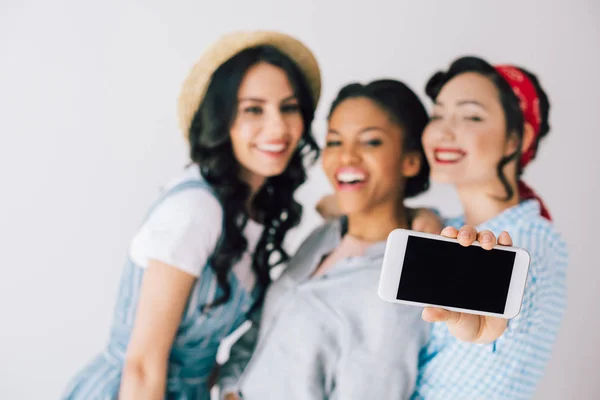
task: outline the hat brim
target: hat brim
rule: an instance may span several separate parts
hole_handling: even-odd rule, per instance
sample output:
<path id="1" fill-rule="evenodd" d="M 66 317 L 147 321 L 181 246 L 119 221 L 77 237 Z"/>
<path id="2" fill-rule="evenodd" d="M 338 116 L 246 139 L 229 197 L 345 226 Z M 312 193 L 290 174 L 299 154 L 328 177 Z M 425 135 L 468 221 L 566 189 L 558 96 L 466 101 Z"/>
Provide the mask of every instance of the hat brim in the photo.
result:
<path id="1" fill-rule="evenodd" d="M 178 101 L 178 111 L 179 127 L 187 138 L 194 117 L 205 95 L 213 74 L 222 64 L 241 51 L 255 46 L 266 45 L 273 46 L 293 60 L 305 76 L 312 95 L 315 107 L 317 106 L 321 90 L 321 78 L 320 69 L 316 59 L 313 54 L 302 42 L 291 36 L 279 32 L 269 31 L 243 31 L 226 34 L 209 47 L 192 68 L 184 82 Z"/>

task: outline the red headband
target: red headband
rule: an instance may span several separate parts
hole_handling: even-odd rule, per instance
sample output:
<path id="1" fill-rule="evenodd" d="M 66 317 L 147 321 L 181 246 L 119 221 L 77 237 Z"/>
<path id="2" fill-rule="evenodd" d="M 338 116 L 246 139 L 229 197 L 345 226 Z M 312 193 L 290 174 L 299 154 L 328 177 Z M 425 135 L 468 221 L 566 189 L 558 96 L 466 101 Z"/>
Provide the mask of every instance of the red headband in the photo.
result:
<path id="1" fill-rule="evenodd" d="M 509 65 L 495 66 L 496 70 L 510 86 L 520 102 L 520 107 L 524 117 L 524 122 L 531 125 L 534 132 L 534 136 L 530 148 L 523 152 L 519 161 L 522 169 L 535 158 L 537 146 L 535 145 L 538 137 L 541 123 L 539 100 L 535 87 L 527 75 L 517 68 Z M 520 180 L 519 183 L 519 194 L 522 199 L 529 199 L 534 198 L 539 201 L 541 208 L 541 215 L 551 221 L 550 215 L 545 205 L 541 199 L 530 187 Z"/>

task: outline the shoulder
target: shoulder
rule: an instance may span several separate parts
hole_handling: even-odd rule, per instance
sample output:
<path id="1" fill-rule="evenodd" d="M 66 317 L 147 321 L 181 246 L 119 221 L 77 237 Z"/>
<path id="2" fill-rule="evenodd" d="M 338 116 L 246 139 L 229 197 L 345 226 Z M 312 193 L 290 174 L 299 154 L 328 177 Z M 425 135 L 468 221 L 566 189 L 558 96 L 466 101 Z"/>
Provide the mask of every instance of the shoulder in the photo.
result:
<path id="1" fill-rule="evenodd" d="M 217 220 L 221 220 L 223 216 L 222 206 L 217 198 L 208 187 L 203 184 L 196 184 L 192 183 L 168 195 L 155 208 L 154 213 L 167 213 L 176 216 L 183 216 L 191 218 L 197 218 L 199 217 Z"/>
<path id="2" fill-rule="evenodd" d="M 341 219 L 334 219 L 326 222 L 318 226 L 311 231 L 302 242 L 296 254 L 299 254 L 306 251 L 308 249 L 313 249 L 325 245 L 325 238 L 340 232 L 341 226 Z"/>
<path id="3" fill-rule="evenodd" d="M 333 250 L 334 244 L 333 240 L 338 230 L 339 223 L 335 221 L 329 221 L 315 228 L 307 235 L 291 258 L 287 261 L 282 274 L 289 276 L 295 276 L 303 272 L 307 262 L 311 262 L 318 254 L 322 254 L 324 247 L 328 247 Z"/>
<path id="4" fill-rule="evenodd" d="M 175 187 L 173 191 L 163 196 L 161 200 L 153 207 L 143 226 L 161 230 L 178 227 L 182 228 L 201 225 L 206 229 L 220 232 L 222 228 L 223 212 L 220 202 L 210 190 L 209 188 L 202 184 L 184 184 L 185 186 Z"/>
<path id="5" fill-rule="evenodd" d="M 568 256 L 568 249 L 567 244 L 563 236 L 552 222 L 540 216 L 531 216 L 518 220 L 514 225 L 512 231 L 507 229 L 513 238 L 513 241 L 516 246 L 526 248 L 530 253 L 532 258 L 545 258 L 549 257 L 566 259 Z"/>
<path id="6" fill-rule="evenodd" d="M 214 250 L 222 233 L 223 213 L 221 205 L 209 186 L 203 181 L 191 179 L 181 181 L 169 186 L 151 209 L 146 219 L 133 239 L 130 248 L 130 255 L 133 261 L 144 268 L 152 258 L 176 267 L 197 276 L 210 255 Z"/>
<path id="7" fill-rule="evenodd" d="M 223 216 L 222 206 L 219 201 L 210 184 L 203 179 L 196 164 L 188 167 L 180 174 L 169 182 L 161 195 L 150 212 L 149 219 L 164 216 L 192 223 L 199 218 L 205 222 L 211 221 L 220 227 Z"/>

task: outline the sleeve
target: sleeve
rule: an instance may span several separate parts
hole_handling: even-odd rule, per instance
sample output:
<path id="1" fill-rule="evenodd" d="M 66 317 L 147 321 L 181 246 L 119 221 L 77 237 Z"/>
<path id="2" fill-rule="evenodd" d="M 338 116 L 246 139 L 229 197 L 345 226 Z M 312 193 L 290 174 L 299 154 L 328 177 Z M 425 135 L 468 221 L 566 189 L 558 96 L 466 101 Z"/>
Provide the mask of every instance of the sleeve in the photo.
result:
<path id="1" fill-rule="evenodd" d="M 516 398 L 520 396 L 533 396 L 538 383 L 542 378 L 547 364 L 550 359 L 566 306 L 566 284 L 565 275 L 568 259 L 564 243 L 561 239 L 550 241 L 540 240 L 539 235 L 524 245 L 532 254 L 529 276 L 523 301 L 521 313 L 509 322 L 506 332 L 496 341 L 491 344 L 478 346 L 461 344 L 458 351 L 450 351 L 444 356 L 453 358 L 445 367 L 451 366 L 452 372 L 441 378 L 452 381 L 452 398 L 491 398 L 500 393 L 505 393 L 508 398 Z M 431 384 L 435 385 L 436 377 L 431 375 Z"/>
<path id="2" fill-rule="evenodd" d="M 239 393 L 239 381 L 251 358 L 258 340 L 260 323 L 262 312 L 258 309 L 250 316 L 251 324 L 248 330 L 231 346 L 229 358 L 221 367 L 218 379 L 220 398 L 224 399 L 225 395 L 229 393 Z"/>
<path id="3" fill-rule="evenodd" d="M 187 189 L 168 197 L 153 210 L 132 241 L 130 249 L 130 255 L 133 261 L 143 268 L 147 267 L 149 260 L 154 259 L 165 263 L 197 277 L 215 248 L 222 230 L 222 223 L 223 213 L 219 202 L 209 191 L 202 189 Z"/>
<path id="4" fill-rule="evenodd" d="M 531 241 L 525 246 L 531 253 L 531 263 L 520 313 L 517 317 L 509 320 L 506 332 L 492 344 L 494 351 L 511 351 L 519 352 L 526 349 L 531 350 L 540 346 L 548 346 L 547 353 L 554 342 L 561 321 L 566 307 L 566 267 L 568 263 L 568 257 L 565 243 L 558 237 L 548 237 L 543 240 L 536 240 L 533 236 Z"/>

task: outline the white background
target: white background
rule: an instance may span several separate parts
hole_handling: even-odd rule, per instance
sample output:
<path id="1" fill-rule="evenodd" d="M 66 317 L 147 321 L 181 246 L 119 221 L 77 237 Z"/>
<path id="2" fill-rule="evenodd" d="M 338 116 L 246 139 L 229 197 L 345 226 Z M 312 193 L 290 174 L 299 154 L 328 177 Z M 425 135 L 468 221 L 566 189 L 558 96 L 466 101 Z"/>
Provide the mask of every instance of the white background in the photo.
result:
<path id="1" fill-rule="evenodd" d="M 423 96 L 424 81 L 436 70 L 447 66 L 457 55 L 478 54 L 494 63 L 515 62 L 536 72 L 550 95 L 552 132 L 525 177 L 545 198 L 571 249 L 568 312 L 551 362 L 536 399 L 600 398 L 600 383 L 596 367 L 600 357 L 599 285 L 600 269 L 592 228 L 600 225 L 598 206 L 600 174 L 598 127 L 600 78 L 599 3 L 595 0 L 561 2 L 535 1 L 362 1 L 357 5 L 316 0 L 288 1 L 123 1 L 0 1 L 0 225 L 0 397 L 4 399 L 57 399 L 69 378 L 105 345 L 120 272 L 130 238 L 159 188 L 187 163 L 187 149 L 175 122 L 176 97 L 185 74 L 203 50 L 221 34 L 233 29 L 259 28 L 280 29 L 299 37 L 313 49 L 322 66 L 324 90 L 314 127 L 321 143 L 327 109 L 337 90 L 349 81 L 388 77 L 404 80 Z M 307 206 L 305 221 L 292 239 L 292 248 L 319 221 L 312 207 L 329 188 L 318 167 L 298 196 Z M 453 191 L 436 186 L 416 204 L 436 205 L 449 215 L 460 211 Z"/>

